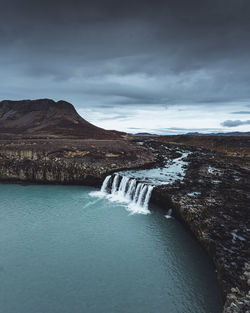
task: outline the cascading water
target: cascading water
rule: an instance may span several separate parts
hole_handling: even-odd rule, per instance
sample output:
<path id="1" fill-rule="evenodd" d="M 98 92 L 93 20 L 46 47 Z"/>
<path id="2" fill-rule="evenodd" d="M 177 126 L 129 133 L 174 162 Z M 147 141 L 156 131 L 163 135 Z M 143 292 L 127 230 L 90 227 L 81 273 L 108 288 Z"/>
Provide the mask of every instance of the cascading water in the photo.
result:
<path id="1" fill-rule="evenodd" d="M 101 188 L 101 192 L 105 192 L 107 188 L 107 186 L 111 177 L 111 175 L 110 175 L 106 177 L 103 183 Z"/>
<path id="2" fill-rule="evenodd" d="M 149 213 L 148 207 L 150 199 L 154 186 L 145 183 L 137 182 L 136 179 L 125 176 L 121 176 L 118 174 L 110 175 L 106 177 L 102 185 L 101 190 L 101 196 L 105 195 L 109 199 L 112 201 L 117 201 L 123 203 L 127 203 L 129 210 L 135 213 L 140 213 L 145 214 Z"/>
<path id="3" fill-rule="evenodd" d="M 176 152 L 181 153 L 181 156 L 173 159 L 168 159 L 167 156 L 165 166 L 158 168 L 147 169 L 137 170 L 139 169 L 125 171 L 112 175 L 106 177 L 99 192 L 91 192 L 91 195 L 99 197 L 103 197 L 107 198 L 111 201 L 115 201 L 123 203 L 126 203 L 128 209 L 136 213 L 149 213 L 148 206 L 153 188 L 160 185 L 173 184 L 174 182 L 183 180 L 186 172 L 186 167 L 188 163 L 186 159 L 190 153 L 189 151 L 178 151 Z M 170 218 L 171 216 L 171 210 L 165 217 Z"/>

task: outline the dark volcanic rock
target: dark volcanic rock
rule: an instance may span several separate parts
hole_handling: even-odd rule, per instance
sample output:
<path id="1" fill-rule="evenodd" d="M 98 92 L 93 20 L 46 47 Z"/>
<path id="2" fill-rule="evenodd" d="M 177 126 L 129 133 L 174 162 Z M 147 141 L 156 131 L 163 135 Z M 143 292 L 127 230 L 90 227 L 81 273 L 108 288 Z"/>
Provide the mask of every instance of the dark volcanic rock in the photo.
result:
<path id="1" fill-rule="evenodd" d="M 72 104 L 64 101 L 60 101 L 56 102 L 49 99 L 42 99 L 38 100 L 29 100 L 15 101 L 5 100 L 0 103 L 0 139 L 13 138 L 55 138 L 108 139 L 116 139 L 121 138 L 122 133 L 112 131 L 108 131 L 95 126 L 83 119 L 76 111 Z"/>
<path id="2" fill-rule="evenodd" d="M 148 149 L 131 143 L 125 140 L 83 140 L 61 139 L 51 139 L 49 140 L 0 140 L 0 181 L 5 182 L 15 182 L 51 184 L 76 184 L 100 186 L 101 183 L 105 176 L 117 170 L 147 166 L 154 162 L 154 156 Z"/>
<path id="3" fill-rule="evenodd" d="M 194 147 L 158 142 L 158 148 L 155 140 L 146 145 L 153 145 L 155 152 L 160 151 L 170 158 L 175 158 L 176 151 L 192 151 L 187 158 L 188 164 L 184 181 L 176 181 L 175 183 L 155 188 L 152 195 L 152 200 L 167 210 L 171 208 L 175 216 L 189 228 L 211 256 L 217 268 L 217 273 L 225 298 L 224 313 L 249 312 L 250 306 L 250 251 L 249 247 L 250 237 L 250 157 L 238 157 Z"/>
<path id="4" fill-rule="evenodd" d="M 183 145 L 197 147 L 201 147 L 215 151 L 224 152 L 228 154 L 235 155 L 239 155 L 243 156 L 246 155 L 250 155 L 250 136 L 242 135 L 235 136 L 237 135 L 232 136 L 214 135 L 177 135 L 163 136 L 159 137 L 159 141 L 167 143 L 174 143 L 178 145 Z"/>

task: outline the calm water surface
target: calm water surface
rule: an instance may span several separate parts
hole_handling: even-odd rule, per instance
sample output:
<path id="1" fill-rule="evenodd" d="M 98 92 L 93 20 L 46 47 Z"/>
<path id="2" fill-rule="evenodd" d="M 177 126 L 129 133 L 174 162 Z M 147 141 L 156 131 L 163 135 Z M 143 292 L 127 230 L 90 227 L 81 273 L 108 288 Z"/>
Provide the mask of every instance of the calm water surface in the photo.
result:
<path id="1" fill-rule="evenodd" d="M 92 197 L 88 194 L 95 189 L 86 187 L 62 186 L 36 186 L 0 185 L 0 313 L 157 313 L 216 313 L 222 311 L 222 302 L 214 268 L 204 251 L 183 227 L 175 219 L 167 219 L 159 212 L 146 215 L 131 215 L 123 205 Z"/>

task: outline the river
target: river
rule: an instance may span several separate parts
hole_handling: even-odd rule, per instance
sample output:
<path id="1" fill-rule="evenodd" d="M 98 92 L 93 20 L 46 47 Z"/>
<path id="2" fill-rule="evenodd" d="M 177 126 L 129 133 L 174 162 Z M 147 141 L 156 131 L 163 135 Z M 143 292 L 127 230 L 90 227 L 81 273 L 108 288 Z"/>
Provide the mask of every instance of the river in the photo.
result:
<path id="1" fill-rule="evenodd" d="M 82 186 L 42 186 L 0 185 L 0 313 L 7 313 L 167 313 L 221 313 L 223 304 L 214 266 L 206 253 L 187 230 L 173 218 L 167 218 L 156 208 L 148 214 L 133 214 L 126 204 L 95 196 L 96 189 Z"/>

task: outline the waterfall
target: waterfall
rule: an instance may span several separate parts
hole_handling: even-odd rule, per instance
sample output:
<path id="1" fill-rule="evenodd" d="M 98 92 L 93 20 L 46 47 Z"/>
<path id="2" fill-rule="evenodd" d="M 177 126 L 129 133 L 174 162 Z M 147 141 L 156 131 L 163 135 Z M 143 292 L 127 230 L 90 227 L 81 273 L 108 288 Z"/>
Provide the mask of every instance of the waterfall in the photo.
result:
<path id="1" fill-rule="evenodd" d="M 151 185 L 149 185 L 148 188 L 144 202 L 144 208 L 145 206 L 148 210 L 148 206 L 152 192 L 154 187 Z"/>
<path id="2" fill-rule="evenodd" d="M 101 188 L 101 192 L 107 194 L 107 197 L 112 201 L 117 201 L 128 204 L 128 208 L 135 213 L 142 213 L 146 214 L 149 213 L 148 208 L 149 203 L 150 199 L 154 186 L 145 183 L 137 182 L 136 179 L 125 176 L 121 176 L 118 174 L 110 175 L 106 177 L 103 183 Z"/>
<path id="3" fill-rule="evenodd" d="M 103 183 L 101 188 L 101 192 L 103 192 L 103 193 L 107 191 L 110 179 L 111 179 L 111 175 L 110 175 L 106 177 Z"/>
<path id="4" fill-rule="evenodd" d="M 117 174 L 115 174 L 115 176 L 113 180 L 112 186 L 111 193 L 113 193 L 117 190 L 119 182 L 119 175 Z"/>

